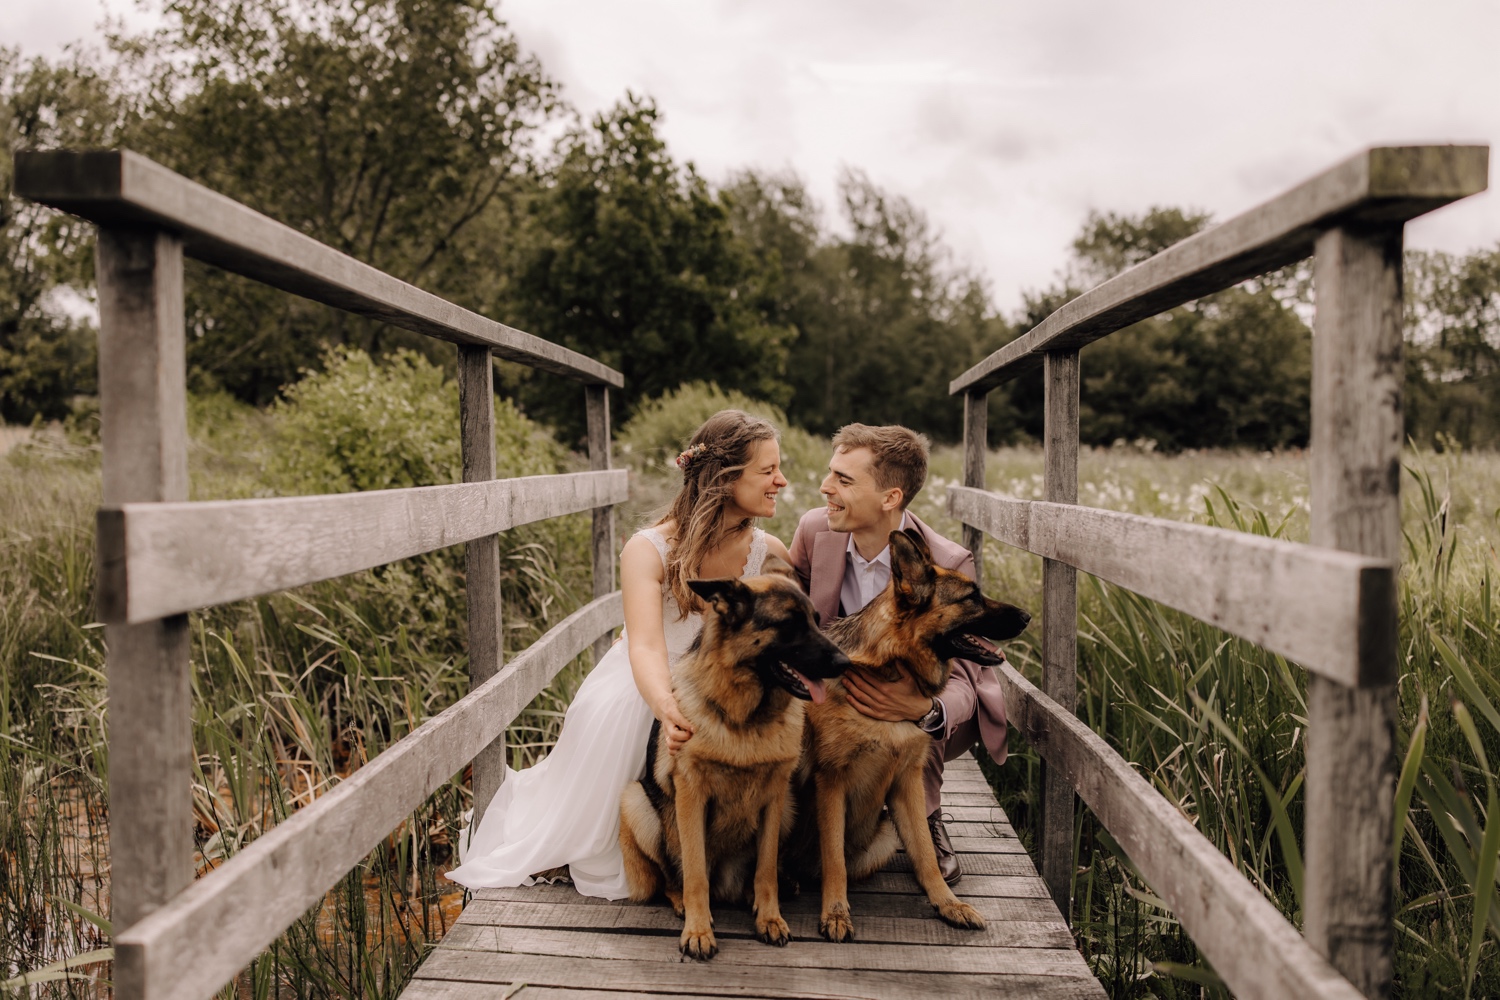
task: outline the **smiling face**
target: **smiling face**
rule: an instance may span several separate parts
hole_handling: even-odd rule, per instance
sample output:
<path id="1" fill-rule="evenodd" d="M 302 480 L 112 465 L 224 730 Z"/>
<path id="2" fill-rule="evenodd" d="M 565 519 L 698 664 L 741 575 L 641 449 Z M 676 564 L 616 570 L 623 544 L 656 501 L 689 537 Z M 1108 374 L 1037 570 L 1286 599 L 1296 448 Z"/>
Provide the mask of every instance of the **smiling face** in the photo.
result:
<path id="1" fill-rule="evenodd" d="M 752 447 L 749 461 L 732 486 L 731 509 L 726 513 L 732 518 L 767 518 L 775 516 L 777 494 L 789 483 L 782 474 L 779 444 L 773 437 L 756 442 Z"/>
<path id="2" fill-rule="evenodd" d="M 875 480 L 872 451 L 868 448 L 841 448 L 836 450 L 829 463 L 829 473 L 819 488 L 827 504 L 829 528 L 839 532 L 856 532 L 879 525 L 886 513 L 900 507 L 902 496 L 898 488 L 880 489 Z"/>

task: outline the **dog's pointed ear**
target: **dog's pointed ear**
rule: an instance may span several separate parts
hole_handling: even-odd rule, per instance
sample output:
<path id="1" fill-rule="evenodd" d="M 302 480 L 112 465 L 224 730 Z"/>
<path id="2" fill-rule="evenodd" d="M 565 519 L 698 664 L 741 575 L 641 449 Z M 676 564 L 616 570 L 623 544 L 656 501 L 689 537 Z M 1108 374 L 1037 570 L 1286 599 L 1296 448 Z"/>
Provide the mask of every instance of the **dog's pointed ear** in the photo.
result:
<path id="1" fill-rule="evenodd" d="M 754 596 L 752 591 L 737 579 L 687 580 L 688 587 L 708 604 L 711 609 L 727 624 L 732 626 L 748 617 L 753 605 Z"/>
<path id="2" fill-rule="evenodd" d="M 778 575 L 783 576 L 792 582 L 800 586 L 797 576 L 793 567 L 787 562 L 774 553 L 767 553 L 760 572 L 764 575 Z"/>
<path id="3" fill-rule="evenodd" d="M 926 543 L 918 531 L 892 531 L 889 539 L 891 552 L 892 580 L 898 604 L 904 607 L 923 607 L 931 600 L 936 586 L 936 572 Z"/>
<path id="4" fill-rule="evenodd" d="M 902 529 L 901 533 L 911 540 L 925 559 L 931 562 L 932 558 L 930 547 L 925 537 L 920 530 L 914 527 L 910 527 Z"/>

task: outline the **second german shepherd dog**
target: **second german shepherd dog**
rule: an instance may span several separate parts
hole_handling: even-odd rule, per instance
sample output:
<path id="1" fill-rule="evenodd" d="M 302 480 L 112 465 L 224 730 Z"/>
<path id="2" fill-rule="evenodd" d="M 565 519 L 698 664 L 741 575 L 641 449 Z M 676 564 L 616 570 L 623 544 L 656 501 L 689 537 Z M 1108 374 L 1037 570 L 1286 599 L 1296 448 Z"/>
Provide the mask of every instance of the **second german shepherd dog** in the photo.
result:
<path id="1" fill-rule="evenodd" d="M 854 935 L 847 894 L 848 879 L 864 879 L 881 868 L 903 844 L 918 881 L 942 920 L 960 928 L 983 929 L 984 919 L 972 906 L 958 899 L 942 878 L 925 818 L 923 772 L 932 748 L 932 737 L 909 722 L 885 722 L 866 717 L 849 704 L 841 684 L 832 684 L 825 700 L 808 708 L 813 743 L 807 761 L 815 805 L 817 852 L 813 856 L 810 819 L 804 806 L 796 840 L 801 870 L 822 869 L 821 933 L 832 942 L 848 941 Z M 892 581 L 865 609 L 831 624 L 828 633 L 858 668 L 890 681 L 905 670 L 925 696 L 937 695 L 947 683 L 954 658 L 996 665 L 1004 660 L 972 636 L 1003 640 L 1021 634 L 1031 618 L 1024 610 L 986 598 L 970 577 L 935 565 L 921 532 L 909 529 L 890 533 Z"/>
<path id="2" fill-rule="evenodd" d="M 674 671 L 673 690 L 681 711 L 694 726 L 693 735 L 674 757 L 668 754 L 657 723 L 651 731 L 644 779 L 628 784 L 622 795 L 620 840 L 631 898 L 642 902 L 663 891 L 685 923 L 678 947 L 684 955 L 707 960 L 717 952 L 709 897 L 738 901 L 746 898 L 746 877 L 754 865 L 753 900 L 757 937 L 770 944 L 786 945 L 790 931 L 778 908 L 778 860 L 781 843 L 791 832 L 795 810 L 789 783 L 804 753 L 804 700 L 823 701 L 826 681 L 848 668 L 851 660 L 817 628 L 813 606 L 786 565 L 778 560 L 764 575 L 740 580 L 691 581 L 688 586 L 707 603 L 702 634 Z"/>

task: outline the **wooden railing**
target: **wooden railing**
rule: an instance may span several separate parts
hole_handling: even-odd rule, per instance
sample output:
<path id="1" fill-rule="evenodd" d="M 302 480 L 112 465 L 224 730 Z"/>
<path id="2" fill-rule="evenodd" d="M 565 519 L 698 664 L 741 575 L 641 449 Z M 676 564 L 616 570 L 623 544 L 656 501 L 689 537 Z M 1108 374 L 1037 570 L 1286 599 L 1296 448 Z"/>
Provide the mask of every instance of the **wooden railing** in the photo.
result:
<path id="1" fill-rule="evenodd" d="M 128 151 L 44 151 L 16 155 L 16 193 L 97 222 L 103 506 L 99 512 L 98 605 L 106 626 L 109 696 L 111 885 L 116 995 L 127 1000 L 202 1000 L 230 980 L 440 786 L 472 761 L 476 821 L 504 778 L 504 729 L 566 663 L 592 644 L 599 654 L 624 616 L 613 576 L 615 551 L 612 506 L 627 499 L 626 471 L 610 469 L 609 388 L 623 385 L 621 374 L 596 361 L 475 314 L 387 275 Z M 205 877 L 194 881 L 192 716 L 187 612 L 347 574 L 458 543 L 466 543 L 471 692 Z M 458 344 L 463 484 L 312 497 L 188 502 L 183 279 L 184 254 L 325 304 Z M 594 598 L 507 664 L 502 664 L 499 543 L 496 533 L 529 522 L 592 509 Z M 591 472 L 495 480 L 493 354 L 584 383 Z"/>
<path id="2" fill-rule="evenodd" d="M 1067 303 L 1033 329 L 955 379 L 949 389 L 965 398 L 964 486 L 949 489 L 949 510 L 965 524 L 965 541 L 981 567 L 984 534 L 1044 557 L 1041 691 L 1008 666 L 1001 671 L 1013 720 L 1045 761 L 1038 844 L 1043 877 L 1064 915 L 1070 913 L 1075 789 L 1177 917 L 1232 992 L 1241 997 L 1385 997 L 1391 989 L 1393 943 L 1391 861 L 1395 757 L 1397 582 L 1401 540 L 1399 500 L 1402 361 L 1402 250 L 1404 221 L 1487 187 L 1488 146 L 1429 146 L 1370 148 L 1250 212 L 1181 242 Z M 1128 325 L 1311 255 L 1314 259 L 1311 545 L 1077 506 L 1079 348 Z M 1075 716 L 1078 569 L 1147 596 L 1295 660 L 1310 672 L 1305 799 L 1304 938 L 1171 803 Z M 1011 500 L 984 491 L 988 399 L 992 388 L 1040 366 L 1044 373 L 1044 501 Z"/>

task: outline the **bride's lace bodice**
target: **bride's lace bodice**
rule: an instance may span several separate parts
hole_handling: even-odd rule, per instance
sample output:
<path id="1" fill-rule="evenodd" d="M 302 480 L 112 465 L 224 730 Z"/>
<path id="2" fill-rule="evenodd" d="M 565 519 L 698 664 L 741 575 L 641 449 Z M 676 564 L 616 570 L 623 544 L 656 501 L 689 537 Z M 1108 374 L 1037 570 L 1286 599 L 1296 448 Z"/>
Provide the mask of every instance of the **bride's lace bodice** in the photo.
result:
<path id="1" fill-rule="evenodd" d="M 681 618 L 679 605 L 664 583 L 663 588 L 663 622 L 669 667 L 674 667 L 683 654 L 688 650 L 702 629 L 702 615 L 695 612 Z M 767 550 L 766 535 L 762 529 L 754 527 L 749 554 L 741 577 L 758 575 L 762 570 Z M 665 567 L 668 551 L 668 541 L 657 527 L 641 529 L 639 534 L 645 536 L 657 550 Z"/>

